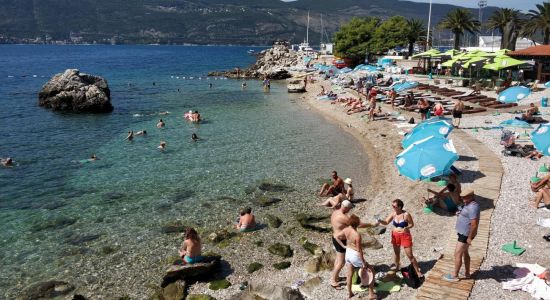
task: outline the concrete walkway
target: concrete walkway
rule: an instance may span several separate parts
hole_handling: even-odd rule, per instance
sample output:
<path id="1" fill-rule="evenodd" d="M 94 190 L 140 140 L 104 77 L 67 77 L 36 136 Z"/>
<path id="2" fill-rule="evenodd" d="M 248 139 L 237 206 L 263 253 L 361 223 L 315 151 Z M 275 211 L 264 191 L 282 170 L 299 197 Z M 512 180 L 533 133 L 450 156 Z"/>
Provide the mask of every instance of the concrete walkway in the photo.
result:
<path id="1" fill-rule="evenodd" d="M 416 295 L 416 299 L 468 299 L 474 285 L 475 273 L 480 267 L 485 257 L 488 246 L 491 218 L 494 207 L 499 197 L 500 193 L 501 180 L 503 175 L 503 169 L 499 158 L 486 147 L 482 143 L 461 130 L 456 130 L 452 133 L 469 146 L 478 160 L 480 174 L 477 175 L 471 186 L 475 191 L 476 195 L 476 200 L 480 204 L 481 210 L 481 214 L 478 232 L 470 248 L 471 264 L 471 272 L 474 273 L 474 279 L 463 279 L 456 283 L 447 282 L 441 279 L 443 275 L 451 272 L 454 268 L 454 252 L 457 240 L 457 236 L 455 232 L 448 232 L 449 240 L 444 250 L 443 257 L 438 260 L 435 265 L 426 275 L 426 280 L 418 290 Z"/>

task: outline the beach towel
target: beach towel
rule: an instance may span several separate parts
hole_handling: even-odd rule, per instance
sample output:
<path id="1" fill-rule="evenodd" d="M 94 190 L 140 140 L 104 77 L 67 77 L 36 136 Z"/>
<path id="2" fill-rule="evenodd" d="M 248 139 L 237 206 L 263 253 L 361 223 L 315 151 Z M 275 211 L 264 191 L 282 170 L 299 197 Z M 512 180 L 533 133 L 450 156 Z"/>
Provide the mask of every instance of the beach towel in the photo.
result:
<path id="1" fill-rule="evenodd" d="M 379 282 L 377 286 L 376 285 L 375 290 L 377 293 L 381 291 L 386 292 L 392 293 L 399 292 L 401 288 L 401 285 L 398 283 L 391 281 L 387 282 Z"/>
<path id="2" fill-rule="evenodd" d="M 510 253 L 515 256 L 517 256 L 523 254 L 525 251 L 525 249 L 518 246 L 517 245 L 516 241 L 511 242 L 513 243 L 503 245 L 502 248 L 503 251 Z"/>
<path id="3" fill-rule="evenodd" d="M 536 264 L 525 264 L 517 263 L 516 266 L 520 268 L 513 271 L 516 278 L 502 283 L 502 288 L 508 290 L 522 290 L 528 292 L 533 298 L 546 300 L 550 300 L 550 286 L 547 285 L 544 280 L 537 277 L 537 274 L 544 272 L 544 268 Z"/>

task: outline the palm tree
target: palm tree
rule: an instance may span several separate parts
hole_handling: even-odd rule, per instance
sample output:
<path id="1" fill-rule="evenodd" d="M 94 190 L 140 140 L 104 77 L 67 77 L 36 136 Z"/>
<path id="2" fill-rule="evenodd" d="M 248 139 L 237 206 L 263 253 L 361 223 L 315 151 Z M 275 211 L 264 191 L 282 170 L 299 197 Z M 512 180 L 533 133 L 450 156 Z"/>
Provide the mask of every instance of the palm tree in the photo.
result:
<path id="1" fill-rule="evenodd" d="M 418 19 L 408 19 L 407 22 L 408 27 L 407 31 L 408 53 L 410 57 L 413 54 L 414 44 L 422 39 L 422 37 L 426 36 L 426 30 L 422 21 Z"/>
<path id="2" fill-rule="evenodd" d="M 500 49 L 506 49 L 515 50 L 515 46 L 517 38 L 522 28 L 524 21 L 521 17 L 519 10 L 506 8 L 500 8 L 495 11 L 488 21 L 488 29 L 496 29 L 500 31 L 501 35 L 501 40 Z"/>
<path id="3" fill-rule="evenodd" d="M 461 36 L 467 31 L 473 34 L 479 30 L 480 23 L 474 19 L 470 11 L 462 8 L 459 8 L 449 12 L 444 18 L 443 18 L 439 24 L 441 28 L 450 30 L 454 35 L 454 49 L 459 50 L 460 40 Z"/>
<path id="4" fill-rule="evenodd" d="M 550 38 L 550 3 L 546 2 L 545 3 L 536 5 L 538 10 L 529 10 L 527 23 L 526 21 L 524 32 L 526 36 L 534 36 L 539 29 L 543 35 L 543 44 L 548 46 Z"/>

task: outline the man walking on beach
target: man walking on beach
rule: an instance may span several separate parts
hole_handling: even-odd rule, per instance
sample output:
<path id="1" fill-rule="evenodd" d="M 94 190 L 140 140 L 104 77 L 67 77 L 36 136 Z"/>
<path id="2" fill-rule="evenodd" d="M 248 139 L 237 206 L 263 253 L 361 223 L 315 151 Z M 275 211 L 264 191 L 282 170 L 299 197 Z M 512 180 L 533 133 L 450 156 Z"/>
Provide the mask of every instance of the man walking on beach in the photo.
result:
<path id="1" fill-rule="evenodd" d="M 339 242 L 336 237 L 347 227 L 349 226 L 349 216 L 346 214 L 355 206 L 350 201 L 344 200 L 339 208 L 334 210 L 331 216 L 331 224 L 333 232 L 332 241 L 336 254 L 330 285 L 334 288 L 338 290 L 344 289 L 339 285 L 339 275 L 341 270 L 345 264 L 345 257 L 346 249 L 341 243 L 345 246 L 346 242 L 345 240 Z"/>
<path id="2" fill-rule="evenodd" d="M 458 241 L 455 250 L 454 258 L 455 262 L 454 271 L 450 274 L 446 274 L 441 278 L 447 281 L 454 282 L 459 281 L 458 275 L 462 265 L 462 261 L 464 258 L 465 274 L 464 272 L 465 278 L 469 278 L 471 274 L 470 265 L 469 247 L 476 236 L 480 217 L 480 211 L 479 204 L 475 200 L 474 190 L 468 189 L 463 191 L 460 195 L 464 203 L 464 207 L 457 212 L 456 230 L 458 235 Z"/>

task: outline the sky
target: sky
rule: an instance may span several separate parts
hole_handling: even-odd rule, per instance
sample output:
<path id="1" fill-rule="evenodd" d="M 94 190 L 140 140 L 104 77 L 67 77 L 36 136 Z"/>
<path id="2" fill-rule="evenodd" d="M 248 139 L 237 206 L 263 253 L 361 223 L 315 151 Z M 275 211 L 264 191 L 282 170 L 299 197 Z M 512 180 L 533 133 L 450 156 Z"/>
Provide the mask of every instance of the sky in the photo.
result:
<path id="1" fill-rule="evenodd" d="M 540 4 L 544 2 L 544 0 L 487 0 L 487 4 L 490 6 L 502 7 L 513 8 L 524 11 L 531 9 L 535 9 L 535 4 Z M 451 4 L 459 6 L 470 7 L 478 7 L 478 0 L 432 0 L 432 3 L 438 3 Z M 409 0 L 407 1 L 420 2 L 429 2 L 429 0 Z"/>

